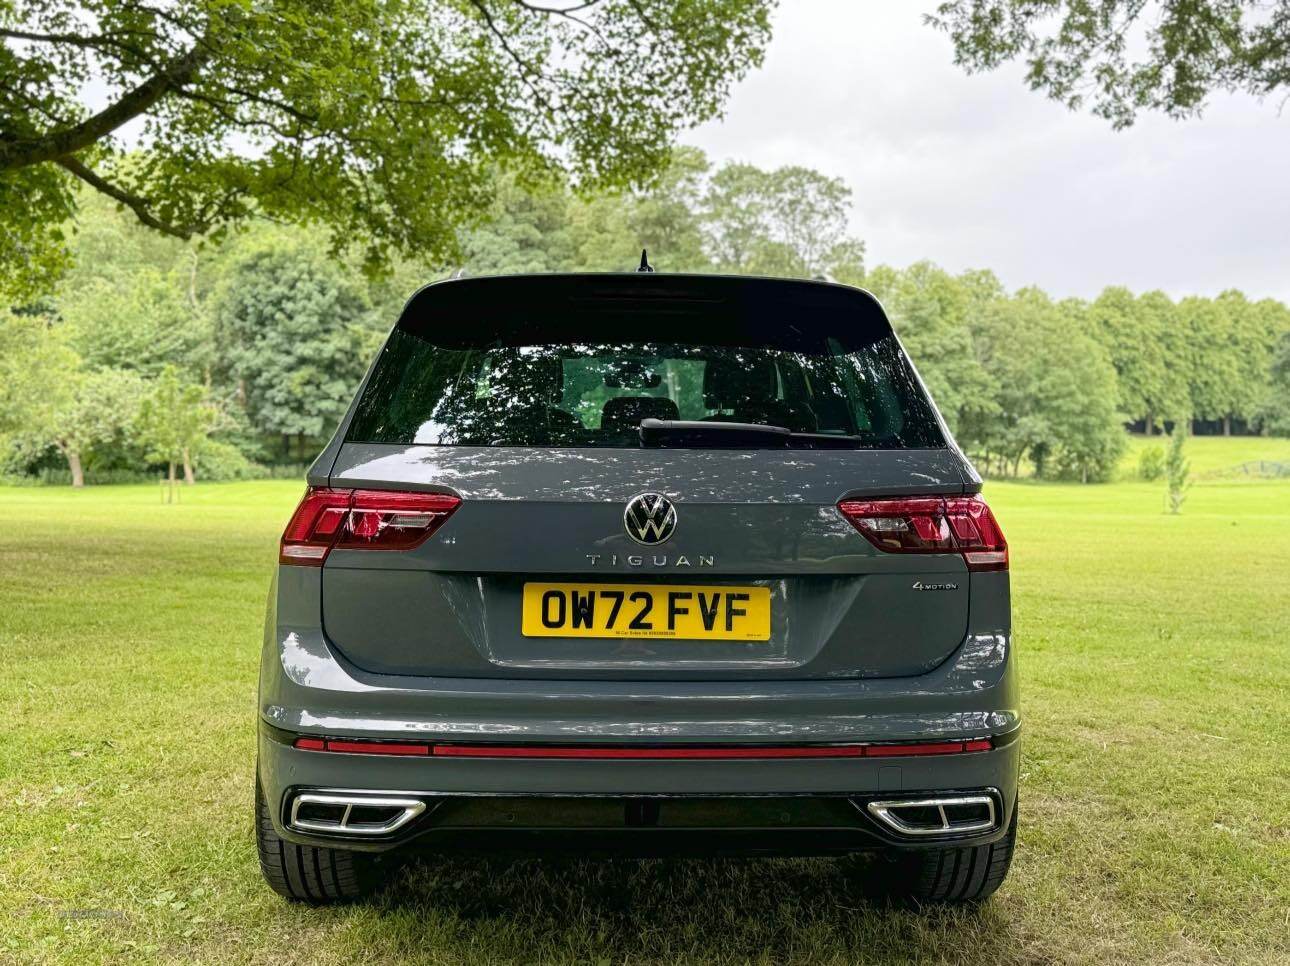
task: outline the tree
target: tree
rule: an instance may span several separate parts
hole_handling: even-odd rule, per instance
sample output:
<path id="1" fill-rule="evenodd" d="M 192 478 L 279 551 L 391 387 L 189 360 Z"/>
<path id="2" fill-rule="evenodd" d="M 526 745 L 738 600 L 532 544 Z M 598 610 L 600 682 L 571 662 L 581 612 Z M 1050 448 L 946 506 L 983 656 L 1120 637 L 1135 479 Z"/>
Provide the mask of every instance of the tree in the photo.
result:
<path id="1" fill-rule="evenodd" d="M 137 413 L 143 384 L 135 373 L 111 369 L 100 369 L 76 374 L 70 381 L 70 390 L 65 401 L 54 409 L 51 442 L 68 462 L 74 488 L 84 485 L 83 456 L 95 444 L 106 443 L 130 427 Z"/>
<path id="2" fill-rule="evenodd" d="M 52 331 L 48 319 L 37 315 L 20 315 L 0 308 L 0 434 L 11 437 L 17 434 L 29 434 L 34 430 L 44 431 L 53 422 L 53 407 L 64 398 L 68 380 L 80 367 L 80 359 Z"/>
<path id="3" fill-rule="evenodd" d="M 863 277 L 864 243 L 846 233 L 851 193 L 841 181 L 803 167 L 766 171 L 750 165 L 728 164 L 714 173 L 702 151 L 683 146 L 673 151 L 668 166 L 647 184 L 627 190 L 576 191 L 556 180 L 526 182 L 506 173 L 497 177 L 490 218 L 465 236 L 463 268 L 474 274 L 520 271 L 628 271 L 637 265 L 642 247 L 649 251 L 651 262 L 663 271 L 688 272 L 734 271 L 789 276 L 829 275 L 856 283 Z"/>
<path id="4" fill-rule="evenodd" d="M 191 379 L 204 379 L 212 362 L 210 324 L 204 304 L 218 254 L 213 249 L 199 250 L 197 246 L 149 230 L 116 209 L 107 198 L 84 191 L 77 230 L 67 246 L 73 262 L 50 299 L 50 312 L 66 329 L 66 340 L 90 368 L 115 367 L 130 369 L 154 377 L 169 361 L 179 365 Z"/>
<path id="5" fill-rule="evenodd" d="M 996 412 L 991 385 L 975 354 L 968 317 L 980 310 L 982 293 L 990 292 L 986 299 L 1002 296 L 1002 286 L 991 276 L 994 285 L 987 287 L 978 278 L 975 285 L 965 284 L 929 262 L 920 262 L 901 271 L 882 265 L 865 274 L 865 284 L 881 301 L 945 419 L 953 430 L 976 414 L 985 415 Z"/>
<path id="6" fill-rule="evenodd" d="M 201 379 L 210 367 L 211 326 L 204 313 L 187 299 L 184 280 L 163 274 L 153 267 L 143 267 L 134 273 L 122 275 L 110 281 L 102 278 L 91 279 L 78 288 L 60 291 L 56 304 L 71 345 L 89 366 L 128 369 L 146 376 L 156 376 L 167 364 L 179 365 L 190 379 Z"/>
<path id="7" fill-rule="evenodd" d="M 173 489 L 176 479 L 176 465 L 183 465 L 185 484 L 193 484 L 192 455 L 205 440 L 219 416 L 209 401 L 207 392 L 202 386 L 183 382 L 175 366 L 167 366 L 156 380 L 150 392 L 141 402 L 135 428 L 138 440 L 146 449 L 150 460 L 167 464 L 167 480 L 170 486 L 169 497 L 173 500 Z"/>
<path id="8" fill-rule="evenodd" d="M 1282 333 L 1274 350 L 1270 370 L 1270 379 L 1267 396 L 1263 408 L 1264 423 L 1269 432 L 1290 436 L 1290 327 Z"/>
<path id="9" fill-rule="evenodd" d="M 1088 310 L 1094 334 L 1107 351 L 1118 376 L 1118 406 L 1129 420 L 1143 420 L 1148 435 L 1153 434 L 1159 417 L 1185 403 L 1185 372 L 1179 380 L 1175 308 L 1167 295 L 1157 291 L 1135 297 L 1129 290 L 1118 286 L 1105 288 Z"/>
<path id="10" fill-rule="evenodd" d="M 1190 469 L 1189 464 L 1184 455 L 1184 446 L 1188 431 L 1188 419 L 1175 419 L 1166 456 L 1167 504 L 1170 514 L 1179 514 L 1187 492 L 1190 487 L 1189 477 Z"/>
<path id="11" fill-rule="evenodd" d="M 88 370 L 43 318 L 6 315 L 0 327 L 0 428 L 18 450 L 35 455 L 54 447 L 67 463 L 74 487 L 84 486 L 84 457 L 93 446 L 110 441 L 131 426 L 137 411 L 143 383 L 134 373 L 110 369 Z"/>
<path id="12" fill-rule="evenodd" d="M 499 174 L 495 183 L 495 196 L 489 215 L 482 225 L 468 233 L 462 244 L 462 266 L 468 266 L 471 274 L 484 275 L 555 271 L 568 268 L 573 255 L 568 225 L 568 198 L 564 185 L 558 182 L 522 186 L 513 175 Z"/>
<path id="13" fill-rule="evenodd" d="M 159 5 L 133 0 L 32 0 L 0 5 L 0 273 L 12 292 L 44 287 L 65 260 L 60 225 L 75 211 L 77 183 L 110 197 L 158 232 L 181 238 L 221 233 L 258 215 L 327 226 L 335 251 L 359 244 L 370 264 L 386 264 L 394 251 L 443 260 L 453 253 L 456 230 L 486 213 L 491 167 L 569 171 L 579 182 L 627 184 L 663 167 L 676 131 L 717 115 L 733 82 L 759 62 L 769 37 L 769 0 L 592 0 L 577 4 L 523 0 L 273 0 L 187 0 Z M 107 103 L 96 111 L 84 99 L 90 91 Z"/>
<path id="14" fill-rule="evenodd" d="M 703 219 L 711 257 L 718 271 L 785 276 L 811 277 L 839 270 L 855 275 L 862 271 L 863 244 L 846 234 L 851 192 L 842 180 L 799 166 L 787 166 L 768 172 L 748 164 L 727 163 L 712 176 L 703 198 Z"/>
<path id="15" fill-rule="evenodd" d="M 1072 301 L 1054 304 L 1043 292 L 1030 288 L 988 303 L 970 317 L 976 351 L 994 394 L 993 412 L 972 414 L 960 436 L 969 447 L 984 453 L 987 467 L 993 459 L 1002 471 L 1017 474 L 1021 461 L 1029 456 L 1038 476 L 1058 475 L 1090 482 L 1108 479 L 1127 444 L 1116 405 L 1115 371 L 1102 348 L 1087 332 L 1086 306 Z"/>
<path id="16" fill-rule="evenodd" d="M 1017 58 L 1025 59 L 1028 86 L 1076 110 L 1088 106 L 1118 129 L 1130 126 L 1140 110 L 1156 110 L 1178 119 L 1198 115 L 1214 91 L 1237 91 L 1258 97 L 1275 96 L 1290 91 L 1290 3 L 1256 0 L 993 0 L 952 0 L 942 3 L 925 21 L 952 37 L 956 63 L 973 72 L 990 70 Z"/>
<path id="17" fill-rule="evenodd" d="M 653 264 L 666 271 L 712 271 L 712 265 L 704 249 L 704 239 L 699 214 L 699 200 L 711 167 L 703 152 L 692 147 L 676 148 L 666 169 L 651 183 L 636 191 L 584 194 L 574 199 L 570 209 L 570 229 L 575 249 L 573 268 L 580 270 L 628 271 L 636 265 L 642 248 L 648 249 Z"/>
<path id="18" fill-rule="evenodd" d="M 215 298 L 214 314 L 219 374 L 233 386 L 253 426 L 261 432 L 281 436 L 286 451 L 290 440 L 295 438 L 297 459 L 304 455 L 304 441 L 321 439 L 337 425 L 364 373 L 380 333 L 370 325 L 369 306 L 364 290 L 326 258 L 299 245 L 293 248 L 273 247 L 250 252 L 232 267 Z"/>
<path id="19" fill-rule="evenodd" d="M 711 263 L 704 249 L 704 239 L 700 216 L 700 196 L 711 166 L 703 152 L 693 147 L 681 147 L 673 152 L 669 165 L 651 184 L 632 194 L 626 215 L 626 225 L 638 248 L 645 248 L 654 253 L 654 260 L 663 271 L 711 271 Z"/>

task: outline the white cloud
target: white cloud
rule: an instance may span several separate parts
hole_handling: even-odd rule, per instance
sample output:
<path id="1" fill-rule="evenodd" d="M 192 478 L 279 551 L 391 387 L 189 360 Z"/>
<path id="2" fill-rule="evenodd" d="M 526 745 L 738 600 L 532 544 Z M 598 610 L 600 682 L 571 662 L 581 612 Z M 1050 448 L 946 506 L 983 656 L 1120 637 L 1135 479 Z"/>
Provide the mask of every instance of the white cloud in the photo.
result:
<path id="1" fill-rule="evenodd" d="M 1144 114 L 1133 128 L 1119 133 L 1087 114 L 1076 114 L 1026 88 L 1017 64 L 986 75 L 969 76 L 953 65 L 950 41 L 920 21 L 932 4 L 870 0 L 782 0 L 765 66 L 738 86 L 724 119 L 700 127 L 687 138 L 717 159 L 741 159 L 765 166 L 802 163 L 844 178 L 855 192 L 854 230 L 868 242 L 870 261 L 901 265 L 926 257 L 952 270 L 992 268 L 1010 288 L 1036 283 L 1057 296 L 1092 296 L 1106 284 L 1126 284 L 1138 291 L 1160 288 L 1175 296 L 1240 288 L 1253 297 L 1274 296 L 1290 302 L 1290 193 L 1286 190 L 1290 148 L 1290 116 L 1279 116 L 1275 102 L 1223 96 L 1215 99 L 1201 119 L 1182 123 Z"/>

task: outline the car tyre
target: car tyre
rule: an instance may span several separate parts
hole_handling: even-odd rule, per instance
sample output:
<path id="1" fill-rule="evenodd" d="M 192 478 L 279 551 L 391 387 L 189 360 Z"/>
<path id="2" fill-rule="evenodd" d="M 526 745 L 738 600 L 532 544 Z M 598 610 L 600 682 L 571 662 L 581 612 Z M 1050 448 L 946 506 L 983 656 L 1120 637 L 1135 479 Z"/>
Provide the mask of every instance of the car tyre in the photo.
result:
<path id="1" fill-rule="evenodd" d="M 256 833 L 259 862 L 263 877 L 273 890 L 286 898 L 317 905 L 358 900 L 369 895 L 380 885 L 382 879 L 378 856 L 341 849 L 297 845 L 284 839 L 275 831 L 263 792 L 257 781 L 256 792 Z"/>
<path id="2" fill-rule="evenodd" d="M 993 843 L 986 845 L 913 851 L 903 850 L 890 853 L 886 857 L 889 864 L 887 884 L 883 891 L 892 898 L 912 903 L 948 905 L 981 902 L 998 890 L 1008 873 L 1016 846 L 1018 809 L 1015 802 L 1006 836 Z"/>

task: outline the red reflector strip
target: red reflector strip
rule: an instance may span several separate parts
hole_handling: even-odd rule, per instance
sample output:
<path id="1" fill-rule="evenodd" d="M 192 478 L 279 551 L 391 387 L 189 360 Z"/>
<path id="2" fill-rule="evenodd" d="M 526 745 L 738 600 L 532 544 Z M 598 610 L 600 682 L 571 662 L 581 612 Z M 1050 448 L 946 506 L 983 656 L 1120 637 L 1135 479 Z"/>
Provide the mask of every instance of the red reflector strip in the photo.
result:
<path id="1" fill-rule="evenodd" d="M 951 754 L 964 752 L 964 742 L 940 742 L 931 743 L 876 745 L 868 747 L 867 754 L 871 757 L 885 757 Z"/>
<path id="2" fill-rule="evenodd" d="M 304 750 L 343 753 L 466 758 L 635 760 L 691 760 L 798 759 L 884 757 L 954 754 L 992 750 L 993 745 L 991 738 L 962 741 L 889 744 L 820 746 L 688 747 L 666 748 L 583 747 L 475 745 L 434 745 L 308 737 L 295 739 L 294 747 Z"/>
<path id="3" fill-rule="evenodd" d="M 395 742 L 310 738 L 303 737 L 295 740 L 294 747 L 305 750 L 344 753 L 410 756 L 429 756 L 432 748 L 426 744 L 399 743 Z"/>

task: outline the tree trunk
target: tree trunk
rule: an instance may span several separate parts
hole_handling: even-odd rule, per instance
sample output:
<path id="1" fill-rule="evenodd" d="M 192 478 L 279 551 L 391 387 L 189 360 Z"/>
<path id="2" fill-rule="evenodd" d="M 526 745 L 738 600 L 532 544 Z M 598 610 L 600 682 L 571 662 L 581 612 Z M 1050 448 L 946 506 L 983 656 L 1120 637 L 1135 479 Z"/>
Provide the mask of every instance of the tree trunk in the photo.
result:
<path id="1" fill-rule="evenodd" d="M 176 464 L 173 459 L 168 462 L 167 491 L 167 503 L 173 502 L 174 490 L 176 479 Z"/>
<path id="2" fill-rule="evenodd" d="M 1231 415 L 1225 415 L 1222 420 L 1223 428 L 1223 436 L 1231 436 Z"/>
<path id="3" fill-rule="evenodd" d="M 70 469 L 73 487 L 81 489 L 84 485 L 84 477 L 82 463 L 78 452 L 71 451 L 66 453 L 66 458 Z"/>
<path id="4" fill-rule="evenodd" d="M 188 447 L 184 447 L 182 451 L 182 459 L 184 482 L 187 485 L 193 485 L 195 481 L 193 468 Z"/>
<path id="5" fill-rule="evenodd" d="M 1149 437 L 1155 435 L 1154 413 L 1147 412 L 1145 419 L 1145 434 Z"/>

